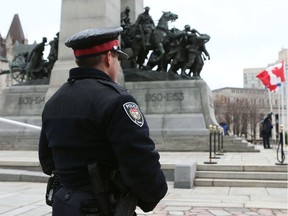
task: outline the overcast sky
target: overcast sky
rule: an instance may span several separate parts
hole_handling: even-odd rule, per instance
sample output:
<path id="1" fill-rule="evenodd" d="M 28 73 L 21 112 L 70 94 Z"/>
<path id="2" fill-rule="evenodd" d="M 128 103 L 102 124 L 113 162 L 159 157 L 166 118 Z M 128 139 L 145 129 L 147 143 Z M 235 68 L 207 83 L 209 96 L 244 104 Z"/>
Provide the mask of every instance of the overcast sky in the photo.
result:
<path id="1" fill-rule="evenodd" d="M 211 40 L 205 45 L 212 59 L 205 62 L 201 75 L 211 89 L 226 87 L 243 87 L 243 69 L 253 67 L 266 67 L 267 64 L 275 62 L 278 57 L 278 52 L 283 48 L 288 48 L 288 0 L 144 0 L 144 6 L 148 6 L 151 8 L 150 13 L 156 24 L 161 16 L 163 11 L 170 11 L 179 15 L 179 19 L 173 23 L 170 23 L 170 28 L 175 27 L 181 29 L 187 24 L 196 29 L 201 33 L 205 33 L 211 35 Z M 0 34 L 5 38 L 12 21 L 14 14 L 18 13 L 22 26 L 25 35 L 32 44 L 35 40 L 40 43 L 44 35 L 51 41 L 60 28 L 60 20 L 61 0 L 10 0 L 1 4 L 0 27 Z"/>

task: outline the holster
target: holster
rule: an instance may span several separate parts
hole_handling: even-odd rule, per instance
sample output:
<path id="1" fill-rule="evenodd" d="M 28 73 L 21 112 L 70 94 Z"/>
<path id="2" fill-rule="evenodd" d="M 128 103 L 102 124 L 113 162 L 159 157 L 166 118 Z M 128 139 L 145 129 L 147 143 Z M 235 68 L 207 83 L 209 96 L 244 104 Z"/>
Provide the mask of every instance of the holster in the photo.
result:
<path id="1" fill-rule="evenodd" d="M 110 178 L 107 178 L 107 175 L 104 177 L 101 171 L 102 167 L 98 163 L 88 164 L 88 170 L 93 191 L 96 196 L 96 199 L 100 208 L 100 211 L 106 216 L 131 216 L 136 215 L 134 212 L 136 208 L 137 204 L 137 199 L 135 196 L 128 192 L 128 188 L 124 185 L 120 177 L 119 173 L 115 170 L 111 172 Z"/>
<path id="2" fill-rule="evenodd" d="M 52 206 L 53 202 L 53 198 L 58 189 L 61 187 L 61 184 L 57 175 L 55 175 L 54 170 L 48 180 L 46 188 L 46 192 L 45 197 L 46 203 L 47 205 Z"/>
<path id="3" fill-rule="evenodd" d="M 136 215 L 135 211 L 137 204 L 137 198 L 133 195 L 131 193 L 127 193 L 127 194 L 121 197 L 120 198 L 115 208 L 113 216 L 125 216 L 123 215 L 131 216 Z"/>
<path id="4" fill-rule="evenodd" d="M 97 163 L 92 163 L 94 164 L 89 164 L 87 167 L 90 178 L 92 189 L 95 195 L 96 195 L 96 199 L 100 208 L 101 212 L 106 216 L 112 216 L 112 211 L 113 209 L 110 202 L 108 198 L 108 194 L 107 190 L 104 185 L 104 181 L 101 179 L 103 178 L 101 175 L 100 169 L 100 165 Z"/>

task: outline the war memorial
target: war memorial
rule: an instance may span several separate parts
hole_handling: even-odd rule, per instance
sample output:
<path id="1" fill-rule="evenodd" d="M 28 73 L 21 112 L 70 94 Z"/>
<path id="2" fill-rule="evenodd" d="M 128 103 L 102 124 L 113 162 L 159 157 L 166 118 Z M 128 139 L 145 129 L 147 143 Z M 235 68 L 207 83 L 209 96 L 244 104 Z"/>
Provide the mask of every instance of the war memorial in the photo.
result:
<path id="1" fill-rule="evenodd" d="M 28 123 L 24 125 L 0 121 L 1 169 L 0 180 L 9 184 L 1 183 L 0 187 L 10 194 L 0 193 L 0 214 L 14 215 L 50 215 L 52 209 L 44 203 L 43 191 L 47 178 L 40 171 L 37 153 L 41 115 L 45 103 L 67 79 L 69 69 L 75 67 L 74 56 L 64 43 L 69 36 L 81 30 L 96 27 L 122 26 L 124 30 L 121 36 L 121 46 L 131 57 L 122 63 L 123 73 L 118 79 L 119 84 L 123 85 L 136 99 L 149 124 L 151 136 L 155 142 L 157 149 L 161 152 L 162 166 L 169 182 L 169 193 L 150 215 L 183 215 L 188 212 L 198 215 L 231 215 L 235 212 L 242 212 L 242 215 L 267 215 L 272 212 L 276 215 L 287 215 L 285 204 L 287 188 L 287 170 L 282 166 L 275 166 L 275 159 L 270 152 L 261 155 L 258 149 L 235 137 L 224 137 L 225 154 L 231 152 L 218 162 L 218 166 L 209 164 L 209 140 L 211 133 L 210 125 L 219 126 L 215 116 L 211 89 L 201 77 L 201 73 L 208 73 L 205 69 L 205 61 L 210 59 L 209 52 L 209 33 L 201 33 L 187 25 L 182 29 L 168 29 L 168 23 L 178 19 L 178 15 L 166 10 L 160 18 L 152 18 L 160 21 L 149 26 L 141 26 L 139 15 L 150 10 L 143 7 L 143 0 L 92 1 L 82 0 L 81 5 L 86 10 L 79 10 L 80 4 L 78 0 L 62 0 L 60 32 L 55 39 L 58 43 L 56 61 L 53 57 L 39 67 L 30 61 L 23 60 L 21 55 L 16 59 L 22 61 L 22 67 L 11 68 L 14 76 L 15 85 L 3 89 L 0 93 L 0 117 L 20 123 Z M 23 182 L 42 182 L 43 185 L 30 183 L 22 185 Z M 137 215 L 145 215 L 137 209 Z M 24 187 L 29 188 L 26 194 Z M 44 37 L 42 42 L 46 43 Z"/>
<path id="2" fill-rule="evenodd" d="M 30 52 L 30 62 L 22 53 L 14 58 L 11 69 L 11 73 L 16 85 L 4 89 L 0 95 L 0 115 L 5 118 L 33 125 L 41 126 L 41 113 L 45 103 L 51 96 L 67 79 L 69 68 L 75 67 L 74 58 L 71 52 L 64 44 L 67 37 L 78 31 L 96 26 L 122 26 L 124 30 L 121 36 L 121 47 L 129 54 L 130 58 L 122 63 L 123 76 L 118 79 L 120 84 L 124 86 L 136 99 L 145 115 L 150 128 L 151 135 L 155 141 L 158 150 L 165 151 L 209 151 L 209 125 L 219 126 L 214 115 L 214 108 L 211 90 L 205 81 L 201 79 L 201 71 L 205 68 L 204 61 L 211 59 L 205 45 L 210 39 L 209 35 L 200 33 L 187 24 L 183 29 L 169 29 L 168 23 L 178 19 L 178 15 L 168 11 L 164 12 L 156 24 L 149 14 L 149 6 L 143 9 L 143 1 L 100 2 L 101 7 L 97 4 L 93 10 L 87 9 L 83 15 L 78 10 L 78 4 L 74 1 L 63 0 L 62 4 L 60 33 L 55 38 L 54 44 L 57 43 L 57 57 L 52 48 L 48 57 L 49 61 L 43 62 L 33 59 L 32 53 L 42 53 L 46 38 Z M 39 134 L 37 130 L 15 125 L 8 126 L 4 123 L 0 123 L 2 149 L 28 149 L 33 150 L 37 149 L 38 136 Z M 111 16 L 115 13 L 119 13 L 119 17 Z M 247 149 L 245 145 L 240 148 Z"/>
<path id="3" fill-rule="evenodd" d="M 42 54 L 47 39 L 43 36 L 43 40 L 28 53 L 21 53 L 14 58 L 10 72 L 16 84 L 3 89 L 0 95 L 0 116 L 13 122 L 0 121 L 1 150 L 30 150 L 34 151 L 38 150 L 39 130 L 41 126 L 41 114 L 45 103 L 67 79 L 69 69 L 75 67 L 74 57 L 72 53 L 64 44 L 66 39 L 71 35 L 81 30 L 96 27 L 122 26 L 123 30 L 121 37 L 121 46 L 124 51 L 129 54 L 129 59 L 122 62 L 123 73 L 118 76 L 118 83 L 122 85 L 135 97 L 143 112 L 150 128 L 150 134 L 156 145 L 156 149 L 162 152 L 210 152 L 210 157 L 213 148 L 215 157 L 216 151 L 215 143 L 218 138 L 218 151 L 223 152 L 223 142 L 226 152 L 259 152 L 255 147 L 244 140 L 234 137 L 222 137 L 222 150 L 219 146 L 221 131 L 218 123 L 215 117 L 212 93 L 209 87 L 201 77 L 201 73 L 205 73 L 205 61 L 210 60 L 210 56 L 205 43 L 209 44 L 210 36 L 205 33 L 200 33 L 195 29 L 191 28 L 189 24 L 185 25 L 183 29 L 169 28 L 168 23 L 178 19 L 178 15 L 168 11 L 164 11 L 156 24 L 149 14 L 150 7 L 143 8 L 143 1 L 137 1 L 133 0 L 117 2 L 102 1 L 99 8 L 99 2 L 94 2 L 95 7 L 85 7 L 85 12 L 77 10 L 80 4 L 72 0 L 63 0 L 61 11 L 61 27 L 54 40 L 50 42 L 51 49 L 47 61 L 43 61 Z M 214 133 L 214 146 L 212 146 L 212 137 Z M 113 16 L 117 12 L 119 17 Z"/>

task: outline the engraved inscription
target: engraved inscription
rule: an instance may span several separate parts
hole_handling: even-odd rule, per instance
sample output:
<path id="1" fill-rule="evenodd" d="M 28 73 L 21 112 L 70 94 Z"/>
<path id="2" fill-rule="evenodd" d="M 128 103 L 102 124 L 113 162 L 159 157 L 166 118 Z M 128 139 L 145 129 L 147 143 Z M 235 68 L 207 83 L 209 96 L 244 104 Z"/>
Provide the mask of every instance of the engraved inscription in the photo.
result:
<path id="1" fill-rule="evenodd" d="M 45 97 L 41 97 L 37 96 L 39 97 L 19 97 L 18 104 L 21 105 L 27 105 L 38 104 L 45 103 Z"/>
<path id="2" fill-rule="evenodd" d="M 147 93 L 145 96 L 145 102 L 154 102 L 171 101 L 183 101 L 184 99 L 184 97 L 183 92 L 169 92 L 163 93 L 160 92 L 156 93 Z"/>

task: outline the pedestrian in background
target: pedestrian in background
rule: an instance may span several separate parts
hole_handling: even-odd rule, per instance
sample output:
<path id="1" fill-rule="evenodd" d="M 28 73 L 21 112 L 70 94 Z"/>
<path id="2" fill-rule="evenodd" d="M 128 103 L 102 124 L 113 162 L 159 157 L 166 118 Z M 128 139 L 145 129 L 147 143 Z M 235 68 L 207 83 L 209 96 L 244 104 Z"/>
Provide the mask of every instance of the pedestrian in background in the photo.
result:
<path id="1" fill-rule="evenodd" d="M 271 114 L 267 114 L 269 115 L 264 119 L 262 127 L 262 131 L 263 145 L 264 149 L 268 149 L 272 148 L 270 146 L 270 142 L 271 132 L 273 127 L 272 122 L 272 116 Z"/>

